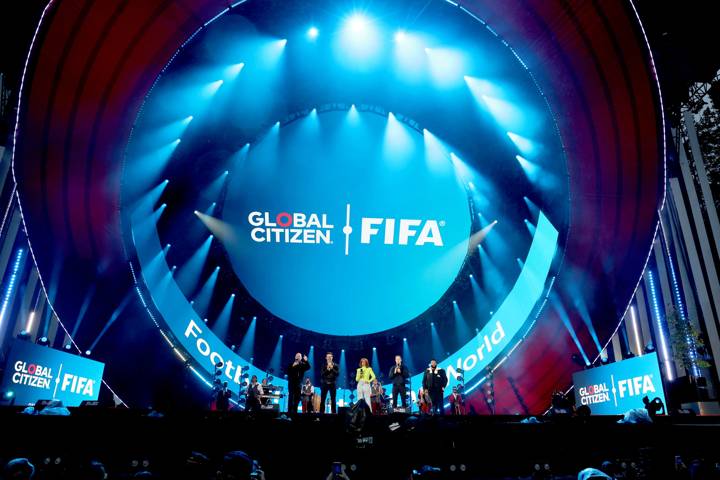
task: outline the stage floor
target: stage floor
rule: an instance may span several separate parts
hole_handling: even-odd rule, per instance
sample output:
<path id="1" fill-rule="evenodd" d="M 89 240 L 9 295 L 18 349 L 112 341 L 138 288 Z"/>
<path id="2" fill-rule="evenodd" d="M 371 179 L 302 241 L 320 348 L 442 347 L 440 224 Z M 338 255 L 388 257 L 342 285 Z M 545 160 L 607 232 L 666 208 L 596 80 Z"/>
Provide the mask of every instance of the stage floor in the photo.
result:
<path id="1" fill-rule="evenodd" d="M 406 478 L 411 469 L 431 464 L 448 472 L 441 478 L 499 478 L 531 475 L 536 464 L 547 465 L 557 475 L 576 475 L 581 468 L 600 465 L 605 459 L 632 464 L 657 472 L 672 472 L 676 454 L 686 459 L 701 458 L 714 462 L 720 461 L 717 439 L 720 435 L 720 417 L 660 417 L 651 425 L 617 425 L 618 417 L 564 418 L 540 418 L 540 424 L 525 424 L 516 416 L 411 417 L 402 414 L 370 417 L 360 433 L 352 432 L 344 415 L 299 415 L 291 420 L 280 419 L 277 414 L 266 412 L 252 417 L 243 413 L 189 412 L 154 419 L 141 410 L 73 409 L 70 417 L 20 415 L 15 408 L 2 408 L 0 412 L 2 439 L 0 458 L 4 461 L 16 456 L 26 456 L 38 462 L 60 458 L 63 466 L 98 458 L 117 471 L 133 471 L 132 461 L 148 461 L 150 471 L 173 477 L 192 451 L 198 451 L 217 461 L 225 451 L 241 449 L 258 459 L 268 478 L 325 478 L 334 460 L 357 466 L 349 475 L 352 480 L 367 478 L 379 479 Z M 671 478 L 662 475 L 645 478 Z"/>

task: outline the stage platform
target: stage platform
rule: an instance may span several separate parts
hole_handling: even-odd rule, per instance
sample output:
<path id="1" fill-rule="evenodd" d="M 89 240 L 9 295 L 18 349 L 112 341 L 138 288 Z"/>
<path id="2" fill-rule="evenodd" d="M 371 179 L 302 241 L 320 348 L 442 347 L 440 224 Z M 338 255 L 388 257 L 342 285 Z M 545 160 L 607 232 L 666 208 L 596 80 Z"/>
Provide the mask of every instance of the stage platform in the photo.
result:
<path id="1" fill-rule="evenodd" d="M 97 457 L 113 471 L 129 474 L 147 461 L 147 468 L 162 478 L 176 478 L 191 451 L 202 452 L 215 462 L 227 451 L 241 449 L 260 461 L 268 480 L 283 478 L 325 478 L 335 460 L 356 468 L 348 474 L 352 480 L 368 478 L 381 479 L 407 478 L 410 470 L 427 464 L 444 470 L 442 478 L 506 478 L 530 476 L 538 464 L 557 475 L 576 475 L 583 467 L 598 466 L 605 460 L 626 462 L 627 468 L 643 469 L 651 476 L 629 478 L 670 478 L 677 454 L 687 461 L 698 458 L 711 462 L 720 462 L 717 440 L 720 436 L 720 417 L 660 417 L 651 425 L 617 424 L 618 417 L 571 418 L 567 417 L 541 418 L 537 424 L 520 423 L 525 417 L 508 416 L 420 417 L 401 414 L 370 417 L 361 432 L 353 432 L 345 415 L 299 415 L 288 421 L 269 411 L 252 417 L 243 413 L 192 412 L 177 413 L 159 418 L 148 416 L 149 411 L 99 408 L 72 409 L 69 417 L 20 415 L 16 408 L 2 408 L 0 414 L 3 435 L 0 460 L 26 455 L 38 464 L 60 458 L 60 465 L 75 465 Z"/>

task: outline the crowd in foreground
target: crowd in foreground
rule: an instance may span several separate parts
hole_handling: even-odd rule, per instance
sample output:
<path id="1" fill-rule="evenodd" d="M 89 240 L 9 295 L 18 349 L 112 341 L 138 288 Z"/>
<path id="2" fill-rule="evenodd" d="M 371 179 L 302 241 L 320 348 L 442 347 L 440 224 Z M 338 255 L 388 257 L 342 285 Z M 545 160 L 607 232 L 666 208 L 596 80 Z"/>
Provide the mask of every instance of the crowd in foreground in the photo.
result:
<path id="1" fill-rule="evenodd" d="M 2 480 L 38 480 L 51 479 L 96 480 L 142 478 L 149 479 L 177 478 L 197 480 L 235 480 L 256 479 L 263 480 L 267 478 L 260 463 L 242 451 L 232 451 L 227 453 L 215 463 L 202 453 L 193 452 L 180 464 L 164 469 L 164 474 L 156 474 L 147 462 L 135 462 L 130 470 L 114 471 L 98 460 L 93 460 L 83 464 L 67 465 L 59 458 L 44 458 L 35 465 L 29 458 L 16 458 L 7 462 L 2 472 Z M 443 469 L 426 465 L 416 469 L 409 469 L 407 474 L 396 478 L 400 480 L 427 479 L 556 480 L 625 479 L 702 480 L 720 480 L 720 463 L 701 459 L 686 460 L 676 456 L 673 470 L 660 472 L 657 465 L 647 465 L 642 460 L 625 462 L 606 461 L 596 468 L 586 468 L 576 474 L 553 472 L 550 464 L 535 464 L 528 475 L 520 477 L 491 477 L 475 475 L 465 471 L 465 465 Z M 336 462 L 329 466 L 327 476 L 320 477 L 328 480 L 350 480 L 356 467 Z M 300 471 L 291 478 L 310 479 Z M 388 478 L 379 473 L 377 478 Z"/>

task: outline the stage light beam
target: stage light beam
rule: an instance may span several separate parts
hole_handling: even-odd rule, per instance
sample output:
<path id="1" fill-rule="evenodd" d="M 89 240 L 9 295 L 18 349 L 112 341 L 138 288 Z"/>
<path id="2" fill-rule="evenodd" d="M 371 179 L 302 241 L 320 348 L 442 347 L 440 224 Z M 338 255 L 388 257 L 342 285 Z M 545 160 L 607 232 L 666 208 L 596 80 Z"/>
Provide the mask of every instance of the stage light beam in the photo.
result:
<path id="1" fill-rule="evenodd" d="M 243 62 L 235 64 L 229 66 L 225 69 L 224 76 L 225 80 L 233 80 L 238 76 L 245 66 Z"/>
<path id="2" fill-rule="evenodd" d="M 313 26 L 308 29 L 307 33 L 307 37 L 311 40 L 313 40 L 317 39 L 319 35 L 319 31 L 317 27 Z"/>
<path id="3" fill-rule="evenodd" d="M 430 76 L 433 82 L 437 87 L 444 88 L 454 87 L 463 81 L 463 72 L 466 67 L 466 62 L 464 56 L 460 51 L 448 48 L 425 48 L 428 61 Z"/>
<path id="4" fill-rule="evenodd" d="M 95 350 L 95 348 L 100 341 L 108 330 L 115 322 L 120 316 L 134 297 L 135 293 L 135 289 L 130 289 L 112 313 L 108 321 L 93 342 L 86 353 L 89 357 L 91 351 Z"/>
<path id="5" fill-rule="evenodd" d="M 526 137 L 511 131 L 507 131 L 507 135 L 520 152 L 525 158 L 532 158 L 537 155 L 539 149 L 539 145 L 532 140 Z"/>
<path id="6" fill-rule="evenodd" d="M 445 349 L 443 345 L 435 325 L 432 321 L 430 325 L 431 329 L 431 333 L 432 353 L 433 357 L 437 359 L 444 358 L 445 353 Z"/>
<path id="7" fill-rule="evenodd" d="M 382 49 L 382 45 L 379 32 L 374 22 L 366 16 L 360 13 L 354 13 L 346 18 L 341 28 L 340 34 L 337 42 L 334 46 L 335 50 L 335 55 L 338 61 L 348 68 L 356 70 L 362 70 L 374 66 Z"/>
<path id="8" fill-rule="evenodd" d="M 190 258 L 180 269 L 176 281 L 181 288 L 188 294 L 194 292 L 198 285 L 199 279 L 210 251 L 213 235 L 209 235 L 207 238 Z"/>
<path id="9" fill-rule="evenodd" d="M 229 331 L 235 297 L 235 294 L 231 294 L 213 325 L 212 330 L 221 340 L 225 341 Z"/>
<path id="10" fill-rule="evenodd" d="M 454 318 L 456 338 L 460 341 L 470 337 L 470 329 L 465 318 L 460 309 L 456 301 L 452 302 Z"/>
<path id="11" fill-rule="evenodd" d="M 414 155 L 415 146 L 413 138 L 405 125 L 396 118 L 394 114 L 390 111 L 388 118 L 384 135 L 383 150 L 383 155 L 386 162 L 401 166 L 411 159 Z"/>
<path id="12" fill-rule="evenodd" d="M 213 296 L 214 290 L 218 277 L 219 271 L 219 267 L 216 267 L 210 274 L 198 293 L 195 297 L 193 305 L 193 308 L 201 317 L 207 314 L 208 309 Z"/>
<path id="13" fill-rule="evenodd" d="M 241 357 L 245 359 L 253 358 L 254 354 L 255 335 L 257 319 L 256 317 L 253 317 L 247 330 L 244 335 L 239 347 L 238 352 Z"/>
<path id="14" fill-rule="evenodd" d="M 282 347 L 283 335 L 279 335 L 268 366 L 268 370 L 272 370 L 272 374 L 282 379 L 283 372 L 281 367 L 282 355 Z"/>

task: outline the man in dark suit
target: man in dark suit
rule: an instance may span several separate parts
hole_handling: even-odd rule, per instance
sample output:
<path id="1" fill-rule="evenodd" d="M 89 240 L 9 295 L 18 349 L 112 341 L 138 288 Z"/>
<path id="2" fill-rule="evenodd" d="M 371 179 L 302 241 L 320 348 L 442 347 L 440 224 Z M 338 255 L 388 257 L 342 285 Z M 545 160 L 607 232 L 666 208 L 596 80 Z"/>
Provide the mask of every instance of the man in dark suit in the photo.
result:
<path id="1" fill-rule="evenodd" d="M 398 407 L 398 396 L 400 396 L 400 406 L 405 409 L 406 405 L 406 382 L 410 375 L 408 369 L 402 361 L 402 357 L 399 355 L 395 355 L 395 363 L 391 368 L 389 372 L 389 377 L 392 382 L 392 401 L 394 409 Z"/>
<path id="2" fill-rule="evenodd" d="M 430 365 L 424 373 L 422 385 L 425 390 L 429 392 L 432 404 L 432 412 L 442 415 L 443 413 L 443 392 L 448 383 L 448 379 L 445 370 L 438 367 L 436 359 L 432 359 Z"/>
<path id="3" fill-rule="evenodd" d="M 333 360 L 333 354 L 330 352 L 326 352 L 326 363 L 322 369 L 321 374 L 321 396 L 320 413 L 325 413 L 325 405 L 327 394 L 330 393 L 331 407 L 331 413 L 336 413 L 336 384 L 339 373 L 339 367 Z"/>
<path id="4" fill-rule="evenodd" d="M 301 385 L 304 377 L 304 373 L 310 369 L 307 356 L 304 356 L 300 353 L 296 353 L 294 360 L 286 369 L 288 380 L 288 413 L 297 413 L 298 405 L 301 399 Z"/>

